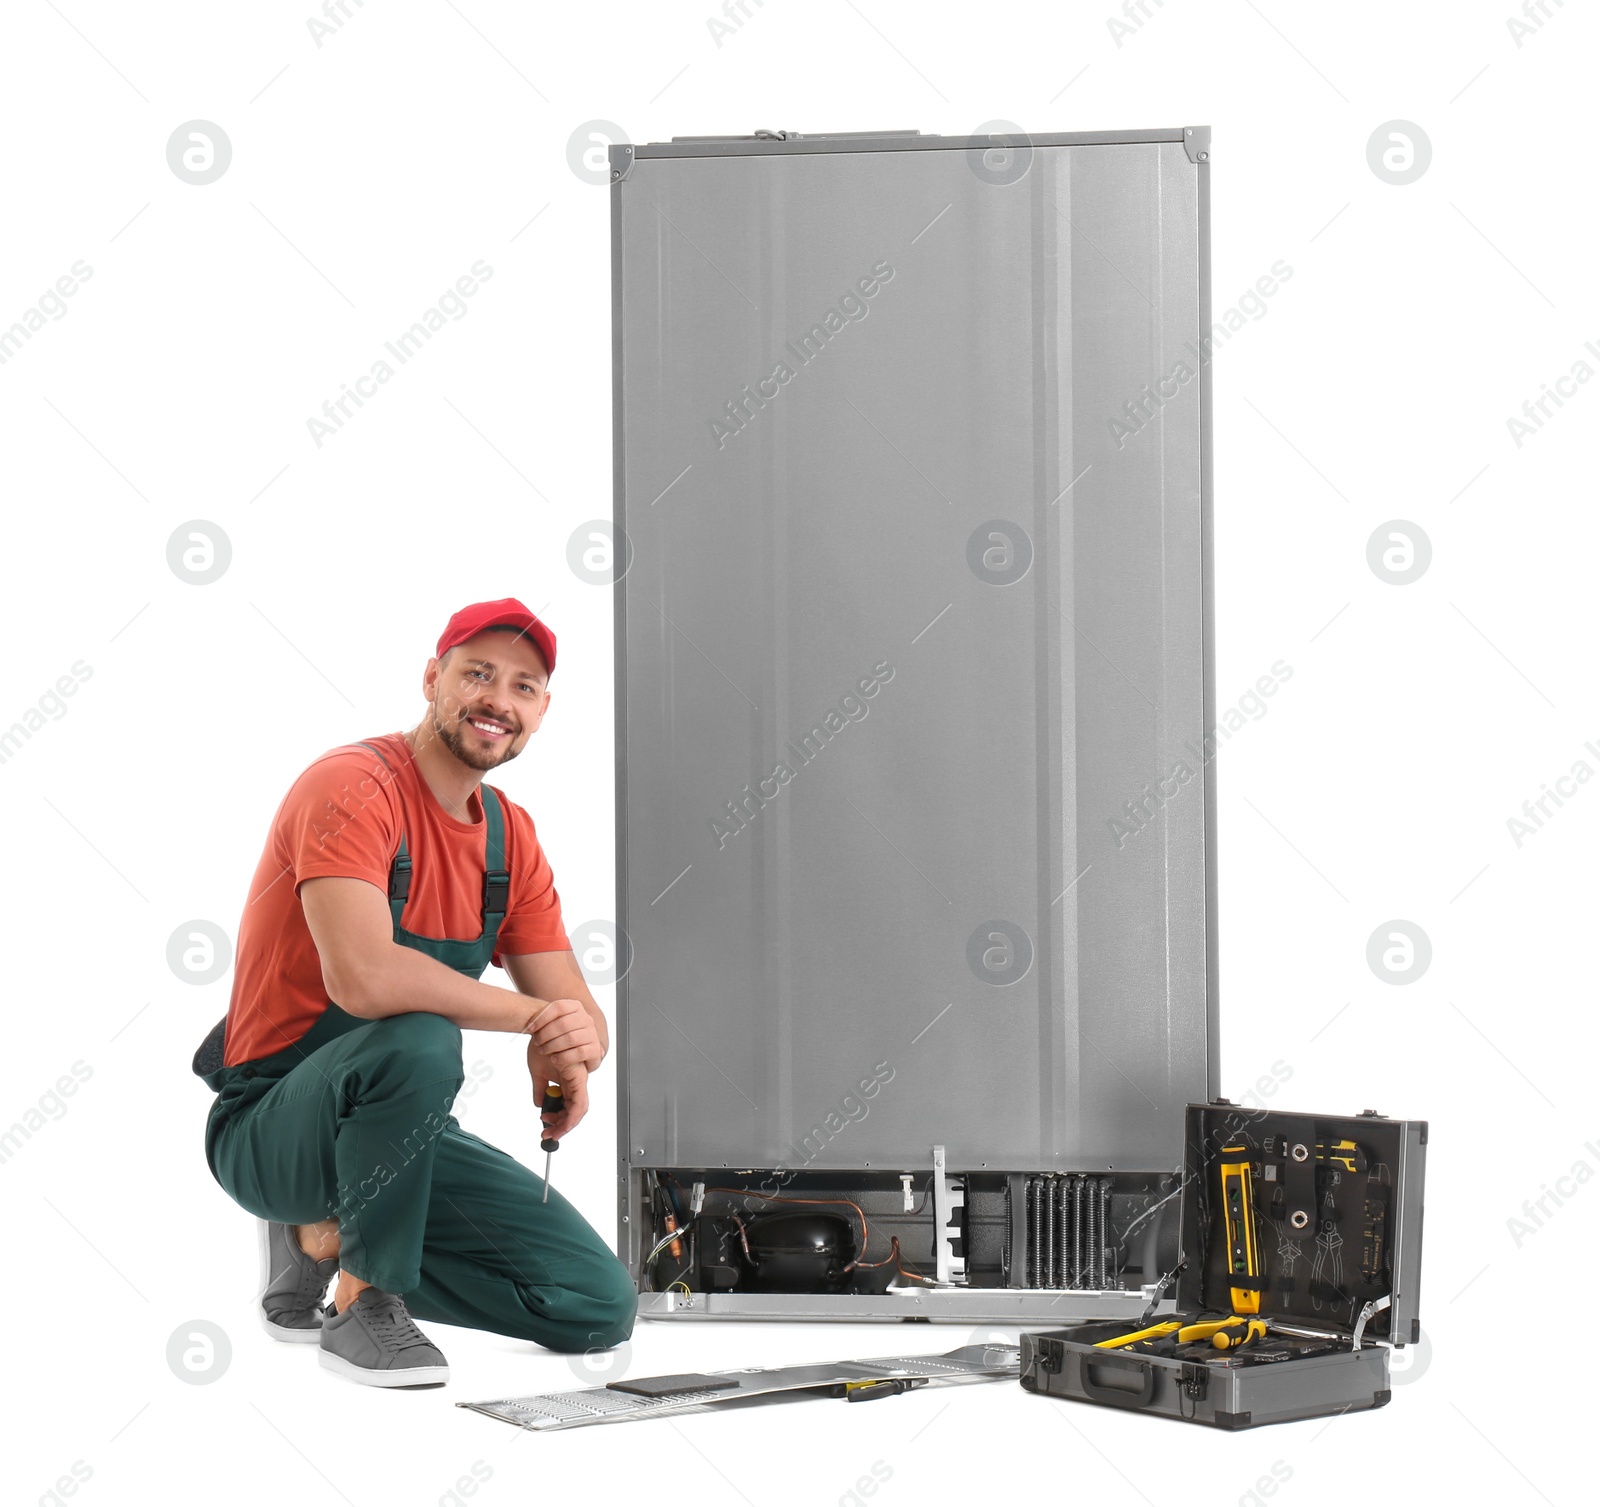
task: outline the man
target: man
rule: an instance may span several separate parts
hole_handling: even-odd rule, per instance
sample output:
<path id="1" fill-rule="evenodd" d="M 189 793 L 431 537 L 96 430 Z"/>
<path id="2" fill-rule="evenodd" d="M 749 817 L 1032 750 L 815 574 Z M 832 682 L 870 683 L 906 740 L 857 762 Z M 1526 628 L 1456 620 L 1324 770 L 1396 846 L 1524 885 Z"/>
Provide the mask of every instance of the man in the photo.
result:
<path id="1" fill-rule="evenodd" d="M 535 1103 L 557 1084 L 565 1102 L 544 1115 L 545 1135 L 560 1139 L 585 1117 L 588 1079 L 608 1052 L 608 1029 L 569 948 L 552 874 L 527 813 L 482 779 L 521 753 L 549 710 L 555 634 L 515 598 L 470 605 L 450 619 L 422 676 L 427 713 L 411 732 L 386 734 L 325 753 L 301 773 L 276 813 L 241 921 L 230 1010 L 196 1055 L 195 1070 L 217 1093 L 205 1130 L 207 1162 L 221 1187 L 260 1221 L 261 1322 L 276 1339 L 320 1345 L 320 1364 L 354 1381 L 383 1387 L 443 1384 L 448 1365 L 412 1316 L 508 1334 L 569 1352 L 614 1346 L 632 1333 L 637 1293 L 618 1258 L 562 1196 L 510 1156 L 460 1128 L 450 1108 L 463 1081 L 462 1028 L 525 1033 Z M 477 981 L 491 960 L 508 971 L 517 993 Z"/>

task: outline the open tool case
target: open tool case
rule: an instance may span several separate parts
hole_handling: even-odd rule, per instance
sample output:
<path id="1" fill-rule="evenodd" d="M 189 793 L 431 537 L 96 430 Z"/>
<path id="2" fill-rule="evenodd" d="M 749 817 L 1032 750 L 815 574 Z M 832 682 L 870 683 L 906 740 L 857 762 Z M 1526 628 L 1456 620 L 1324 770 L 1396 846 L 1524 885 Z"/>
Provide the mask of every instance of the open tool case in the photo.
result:
<path id="1" fill-rule="evenodd" d="M 1389 1120 L 1370 1112 L 1351 1118 L 1245 1110 L 1221 1101 L 1187 1107 L 1185 1179 L 1180 1196 L 1182 1253 L 1176 1284 L 1176 1309 L 1131 1326 L 1125 1321 L 1103 1320 L 1021 1337 L 1020 1383 L 1027 1390 L 1233 1429 L 1378 1407 L 1390 1400 L 1389 1346 L 1416 1342 L 1427 1122 Z M 1110 1348 L 1105 1342 L 1149 1331 L 1145 1340 Z M 1233 1319 L 1209 1339 L 1202 1331 Z"/>

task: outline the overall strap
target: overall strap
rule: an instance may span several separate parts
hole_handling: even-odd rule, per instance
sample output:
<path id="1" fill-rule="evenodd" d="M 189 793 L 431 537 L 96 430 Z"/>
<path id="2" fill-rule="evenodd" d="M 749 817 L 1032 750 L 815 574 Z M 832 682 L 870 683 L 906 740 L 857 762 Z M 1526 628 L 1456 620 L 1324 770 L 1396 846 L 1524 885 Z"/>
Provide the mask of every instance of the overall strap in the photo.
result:
<path id="1" fill-rule="evenodd" d="M 398 933 L 401 926 L 401 918 L 409 895 L 412 871 L 412 862 L 407 847 L 405 835 L 402 831 L 398 848 L 392 860 L 388 880 L 387 892 L 393 925 Z M 378 756 L 387 768 L 394 769 L 380 748 L 363 740 L 357 745 L 367 748 Z"/>
<path id="2" fill-rule="evenodd" d="M 507 908 L 511 876 L 506 866 L 503 815 L 498 795 L 486 782 L 480 785 L 480 796 L 485 816 L 485 868 L 482 897 L 482 927 L 484 937 L 493 938 L 504 918 Z"/>

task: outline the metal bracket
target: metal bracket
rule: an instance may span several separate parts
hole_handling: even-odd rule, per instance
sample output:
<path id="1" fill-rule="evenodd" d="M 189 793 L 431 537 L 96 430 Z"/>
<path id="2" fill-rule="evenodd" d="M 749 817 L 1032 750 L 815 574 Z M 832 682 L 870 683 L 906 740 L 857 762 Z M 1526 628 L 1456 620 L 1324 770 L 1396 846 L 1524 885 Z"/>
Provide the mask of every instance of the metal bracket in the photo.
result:
<path id="1" fill-rule="evenodd" d="M 952 1242 L 962 1237 L 957 1214 L 965 1205 L 965 1191 L 961 1180 L 946 1177 L 944 1145 L 934 1145 L 933 1150 L 934 1236 L 935 1275 L 937 1282 L 966 1284 L 966 1258 L 953 1253 Z"/>
<path id="2" fill-rule="evenodd" d="M 1186 153 L 1191 163 L 1208 163 L 1210 154 L 1211 127 L 1207 126 L 1185 128 L 1183 141 Z"/>
<path id="3" fill-rule="evenodd" d="M 1363 1332 L 1369 1321 L 1379 1313 L 1391 1307 L 1391 1295 L 1386 1295 L 1382 1298 L 1369 1301 L 1362 1307 L 1352 1333 L 1352 1351 L 1361 1349 Z"/>
<path id="4" fill-rule="evenodd" d="M 633 144 L 614 144 L 609 145 L 608 156 L 611 170 L 610 177 L 613 184 L 625 181 L 632 170 L 635 160 L 635 154 Z"/>

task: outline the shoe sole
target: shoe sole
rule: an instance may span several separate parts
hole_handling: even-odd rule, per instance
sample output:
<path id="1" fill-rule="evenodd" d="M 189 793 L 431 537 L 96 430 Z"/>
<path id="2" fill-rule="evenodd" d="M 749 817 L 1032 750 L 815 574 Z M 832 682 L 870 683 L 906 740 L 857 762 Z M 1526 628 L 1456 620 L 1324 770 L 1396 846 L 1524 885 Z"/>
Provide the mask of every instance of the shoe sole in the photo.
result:
<path id="1" fill-rule="evenodd" d="M 276 1324 L 268 1317 L 263 1304 L 271 1273 L 270 1227 L 267 1221 L 258 1219 L 258 1248 L 259 1282 L 255 1308 L 258 1319 L 265 1332 L 280 1343 L 301 1344 L 320 1343 L 320 1322 L 304 1329 L 286 1327 Z"/>
<path id="2" fill-rule="evenodd" d="M 322 1367 L 350 1381 L 365 1385 L 392 1388 L 430 1387 L 443 1385 L 448 1381 L 449 1371 L 448 1365 L 415 1367 L 381 1371 L 360 1367 L 338 1355 L 323 1349 L 318 1356 Z"/>
<path id="3" fill-rule="evenodd" d="M 280 1343 L 297 1344 L 320 1344 L 321 1324 L 305 1329 L 293 1329 L 273 1323 L 258 1304 L 257 1309 L 258 1319 L 265 1332 Z"/>

